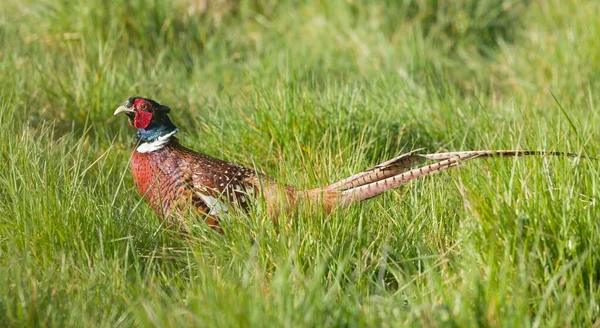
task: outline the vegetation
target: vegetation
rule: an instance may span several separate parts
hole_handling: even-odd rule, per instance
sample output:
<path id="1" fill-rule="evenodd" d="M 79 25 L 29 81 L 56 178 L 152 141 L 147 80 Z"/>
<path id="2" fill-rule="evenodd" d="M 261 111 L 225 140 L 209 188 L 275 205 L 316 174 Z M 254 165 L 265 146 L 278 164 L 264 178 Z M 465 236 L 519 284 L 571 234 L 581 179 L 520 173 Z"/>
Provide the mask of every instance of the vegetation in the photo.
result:
<path id="1" fill-rule="evenodd" d="M 598 325 L 600 290 L 600 184 L 597 161 L 556 158 L 498 159 L 473 161 L 458 169 L 416 182 L 365 203 L 327 215 L 316 209 L 303 209 L 274 223 L 259 207 L 246 215 L 236 214 L 224 223 L 225 238 L 201 226 L 187 237 L 163 227 L 133 188 L 127 165 L 134 133 L 122 117 L 111 117 L 114 109 L 132 95 L 147 96 L 169 105 L 184 143 L 204 153 L 256 168 L 284 182 L 303 187 L 323 185 L 407 151 L 425 146 L 430 151 L 494 148 L 548 149 L 597 156 L 600 133 L 600 26 L 598 1 L 437 0 L 377 1 L 360 0 L 300 1 L 219 0 L 129 1 L 4 0 L 0 4 L 0 240 L 0 326 L 8 326 L 316 326 L 508 326 L 557 327 Z"/>

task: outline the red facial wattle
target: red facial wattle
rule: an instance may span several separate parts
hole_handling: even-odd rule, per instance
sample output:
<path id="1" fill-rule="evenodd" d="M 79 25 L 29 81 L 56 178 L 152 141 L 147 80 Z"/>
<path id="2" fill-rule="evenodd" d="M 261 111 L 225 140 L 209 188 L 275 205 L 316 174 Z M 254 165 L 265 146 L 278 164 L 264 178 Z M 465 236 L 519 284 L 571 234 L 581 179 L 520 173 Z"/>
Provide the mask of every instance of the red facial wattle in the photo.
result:
<path id="1" fill-rule="evenodd" d="M 148 112 L 141 110 L 137 110 L 135 114 L 134 121 L 134 127 L 138 129 L 143 129 L 147 128 L 150 124 L 153 115 L 152 112 Z"/>
<path id="2" fill-rule="evenodd" d="M 153 113 L 142 109 L 142 105 L 146 103 L 149 108 L 152 105 L 147 104 L 144 99 L 136 99 L 133 105 L 133 107 L 137 109 L 135 113 L 134 122 L 133 126 L 139 129 L 144 129 L 149 126 L 153 116 Z"/>

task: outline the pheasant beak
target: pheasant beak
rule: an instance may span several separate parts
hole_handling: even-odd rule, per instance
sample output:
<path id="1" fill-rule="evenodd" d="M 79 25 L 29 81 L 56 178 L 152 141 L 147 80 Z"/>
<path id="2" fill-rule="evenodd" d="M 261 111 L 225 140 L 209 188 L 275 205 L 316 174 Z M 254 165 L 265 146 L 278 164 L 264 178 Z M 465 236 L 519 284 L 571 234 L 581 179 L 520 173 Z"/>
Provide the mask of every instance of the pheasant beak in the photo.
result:
<path id="1" fill-rule="evenodd" d="M 134 113 L 135 111 L 129 107 L 123 105 L 123 106 L 118 107 L 115 111 L 113 115 L 116 115 L 122 113 L 131 114 L 129 113 Z"/>
<path id="2" fill-rule="evenodd" d="M 135 109 L 134 108 L 132 99 L 130 99 L 116 109 L 113 115 L 116 115 L 121 113 L 125 113 L 128 118 L 128 123 L 132 126 L 134 126 Z"/>

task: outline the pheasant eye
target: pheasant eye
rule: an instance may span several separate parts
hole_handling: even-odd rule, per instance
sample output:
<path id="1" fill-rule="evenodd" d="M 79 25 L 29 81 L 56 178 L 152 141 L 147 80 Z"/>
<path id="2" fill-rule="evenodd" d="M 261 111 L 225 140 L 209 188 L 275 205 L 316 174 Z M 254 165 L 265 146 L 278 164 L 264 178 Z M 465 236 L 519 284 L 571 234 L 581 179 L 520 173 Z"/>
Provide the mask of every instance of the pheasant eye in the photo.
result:
<path id="1" fill-rule="evenodd" d="M 146 111 L 148 111 L 149 107 L 147 103 L 143 103 L 140 105 L 140 109 Z"/>

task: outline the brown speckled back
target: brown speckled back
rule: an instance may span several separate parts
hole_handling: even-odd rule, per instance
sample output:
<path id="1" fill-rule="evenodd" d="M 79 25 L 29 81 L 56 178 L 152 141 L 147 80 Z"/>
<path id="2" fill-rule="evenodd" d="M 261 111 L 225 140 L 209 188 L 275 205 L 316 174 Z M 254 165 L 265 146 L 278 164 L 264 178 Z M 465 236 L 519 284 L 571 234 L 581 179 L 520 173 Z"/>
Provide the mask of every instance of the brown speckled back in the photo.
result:
<path id="1" fill-rule="evenodd" d="M 161 219 L 168 217 L 175 210 L 191 205 L 203 213 L 214 215 L 226 209 L 221 203 L 222 198 L 234 202 L 244 208 L 248 206 L 248 195 L 253 195 L 256 191 L 256 174 L 253 170 L 207 156 L 190 150 L 180 145 L 174 138 L 162 149 L 147 153 L 134 152 L 130 164 L 135 185 Z"/>

